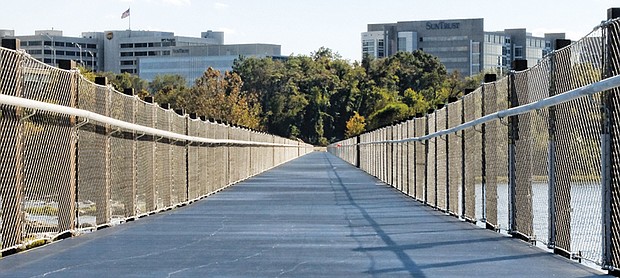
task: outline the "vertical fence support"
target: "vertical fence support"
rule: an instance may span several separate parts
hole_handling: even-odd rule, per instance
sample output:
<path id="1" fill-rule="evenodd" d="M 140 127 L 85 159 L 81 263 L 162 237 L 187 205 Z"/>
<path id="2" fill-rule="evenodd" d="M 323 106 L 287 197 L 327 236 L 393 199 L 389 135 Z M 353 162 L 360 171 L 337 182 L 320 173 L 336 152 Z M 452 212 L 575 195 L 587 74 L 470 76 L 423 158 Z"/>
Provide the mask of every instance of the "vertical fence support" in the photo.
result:
<path id="1" fill-rule="evenodd" d="M 1 111 L 3 116 L 0 117 L 0 121 L 14 121 L 14 123 L 5 128 L 2 124 L 0 134 L 6 148 L 7 157 L 5 157 L 3 162 L 9 165 L 8 167 L 0 167 L 0 184 L 8 185 L 0 191 L 0 196 L 3 200 L 1 209 L 3 225 L 1 229 L 2 235 L 2 240 L 0 249 L 4 249 L 2 256 L 9 255 L 16 252 L 16 249 L 9 249 L 21 243 L 21 238 L 24 220 L 21 211 L 21 205 L 24 200 L 24 172 L 23 157 L 24 153 L 23 138 L 23 125 L 21 118 L 23 109 L 17 108 Z M 3 65 L 6 71 L 15 71 L 15 80 L 4 80 L 0 81 L 6 84 L 2 87 L 10 88 L 14 88 L 14 96 L 21 97 L 22 68 L 20 66 L 21 57 L 19 57 L 15 64 Z M 19 49 L 20 39 L 1 39 L 2 48 L 3 47 L 15 50 Z"/>
<path id="2" fill-rule="evenodd" d="M 127 216 L 136 216 L 136 200 L 135 196 L 137 195 L 136 168 L 137 159 L 136 158 L 136 135 L 134 131 L 127 135 L 129 136 L 122 139 L 127 140 L 131 140 L 131 163 L 132 167 L 131 172 L 132 180 L 126 183 L 130 186 L 124 190 L 124 194 L 125 214 Z M 125 95 L 133 97 L 135 94 L 134 88 L 126 88 L 123 92 Z M 135 108 L 136 102 L 132 100 L 132 123 L 136 123 L 136 117 Z"/>
<path id="3" fill-rule="evenodd" d="M 570 192 L 570 184 L 565 182 L 558 185 L 557 174 L 558 170 L 556 166 L 557 151 L 556 126 L 556 106 L 549 106 L 548 111 L 548 165 L 549 184 L 548 197 L 549 201 L 548 206 L 548 239 L 547 247 L 555 250 L 557 238 L 557 224 L 560 219 L 564 223 L 570 223 L 570 199 L 565 196 L 558 196 L 557 192 Z M 558 77 L 569 73 L 559 72 L 560 69 L 556 67 L 557 53 L 552 53 L 550 57 L 549 92 L 549 97 L 556 95 L 558 84 L 556 84 Z M 555 45 L 555 51 L 570 45 L 571 40 L 557 39 Z"/>
<path id="4" fill-rule="evenodd" d="M 105 157 L 105 167 L 104 171 L 105 179 L 105 186 L 102 188 L 97 188 L 96 199 L 96 224 L 100 225 L 108 223 L 110 216 L 110 209 L 109 205 L 111 176 L 110 169 L 111 168 L 110 161 L 111 152 L 110 147 L 110 129 L 109 125 L 106 125 L 105 132 L 105 136 L 106 136 L 104 149 Z M 110 102 L 108 89 L 106 92 L 106 96 L 103 96 L 106 116 L 109 116 L 109 106 Z M 95 82 L 97 85 L 106 86 L 108 85 L 108 81 L 106 77 L 96 77 Z"/>
<path id="5" fill-rule="evenodd" d="M 466 207 L 465 194 L 465 180 L 466 176 L 465 159 L 465 131 L 463 130 L 460 137 L 461 139 L 461 180 L 460 197 L 461 201 L 460 206 L 460 212 L 459 216 L 463 219 L 465 219 L 465 211 Z M 465 123 L 465 102 L 463 97 L 461 100 L 461 123 Z M 472 89 L 465 89 L 464 96 L 474 91 Z"/>
<path id="6" fill-rule="evenodd" d="M 360 155 L 361 149 L 360 145 L 361 141 L 361 135 L 359 135 L 355 137 L 356 142 L 355 149 L 355 166 L 358 168 L 360 168 L 361 163 L 360 162 Z"/>
<path id="7" fill-rule="evenodd" d="M 557 202 L 556 195 L 557 190 L 556 181 L 556 126 L 556 106 L 551 106 L 548 110 L 548 156 L 547 160 L 548 164 L 548 181 L 549 185 L 548 194 L 549 203 L 548 204 L 548 239 L 547 248 L 554 248 L 556 239 L 556 206 Z M 556 71 L 556 56 L 554 52 L 550 57 L 549 96 L 552 96 L 556 94 L 556 85 L 555 83 L 556 79 L 555 75 Z M 556 41 L 556 51 L 558 48 L 558 44 Z"/>
<path id="8" fill-rule="evenodd" d="M 602 209 L 603 214 L 602 217 L 603 231 L 602 266 L 617 274 L 618 261 L 613 267 L 612 256 L 617 257 L 617 254 L 611 254 L 618 251 L 619 246 L 612 246 L 614 241 L 618 242 L 618 238 L 612 240 L 612 236 L 619 231 L 612 230 L 619 224 L 612 222 L 612 217 L 618 218 L 611 209 L 617 207 L 618 204 L 612 204 L 616 198 L 612 198 L 612 191 L 616 185 L 614 181 L 618 178 L 613 176 L 614 159 L 616 150 L 611 140 L 618 140 L 617 136 L 614 132 L 616 123 L 614 123 L 614 116 L 617 112 L 614 104 L 616 101 L 616 92 L 610 91 L 603 92 L 603 100 L 601 110 L 601 158 L 602 192 L 603 196 Z M 605 64 L 603 76 L 604 78 L 616 75 L 620 72 L 618 65 L 620 58 L 618 51 L 616 39 L 620 36 L 620 30 L 617 30 L 616 24 L 610 24 L 604 30 L 604 43 L 605 45 L 603 53 L 604 57 L 603 61 Z M 620 8 L 610 8 L 607 12 L 607 19 L 609 20 L 620 17 Z"/>
<path id="9" fill-rule="evenodd" d="M 156 193 L 157 183 L 153 177 L 152 182 L 146 186 L 150 187 L 147 191 L 146 187 L 144 190 L 145 192 L 146 212 L 151 212 L 155 210 L 157 205 L 157 197 Z M 151 148 L 148 150 L 151 158 L 151 173 L 155 176 L 156 167 L 155 169 L 156 161 L 155 151 L 156 145 L 156 141 L 155 143 L 154 137 L 150 144 Z M 146 106 L 151 110 L 151 116 L 150 120 L 149 127 L 154 127 L 155 123 L 154 119 L 156 115 L 153 105 Z M 153 104 L 154 100 L 152 96 L 147 96 L 144 100 L 146 103 Z"/>
<path id="10" fill-rule="evenodd" d="M 515 230 L 515 212 L 516 202 L 515 198 L 516 186 L 516 153 L 515 155 L 516 147 L 516 141 L 518 138 L 518 116 L 512 116 L 508 118 L 509 130 L 509 138 L 508 161 L 509 188 L 508 192 L 509 198 L 509 225 L 508 230 L 510 234 Z M 508 94 L 509 98 L 509 104 L 510 108 L 518 106 L 518 102 L 515 81 L 515 72 L 511 70 L 509 77 L 509 90 Z"/>
<path id="11" fill-rule="evenodd" d="M 487 167 L 486 154 L 486 124 L 483 123 L 481 126 L 481 166 L 481 176 L 482 180 L 481 183 L 482 191 L 481 195 L 482 199 L 482 219 L 486 224 L 486 228 L 494 230 L 496 228 L 487 222 Z M 485 91 L 485 86 L 482 86 L 481 97 L 481 114 L 482 116 L 486 115 L 485 98 L 486 98 Z M 497 76 L 494 74 L 484 74 L 484 83 L 489 83 L 497 81 Z M 493 197 L 497 196 L 490 196 Z"/>
<path id="12" fill-rule="evenodd" d="M 424 168 L 424 173 L 423 202 L 424 204 L 428 204 L 428 189 L 429 185 L 428 174 L 428 162 L 429 144 L 429 140 L 425 140 L 423 144 L 424 144 L 424 155 L 425 159 Z M 425 124 L 425 129 L 424 134 L 428 134 L 429 130 L 429 118 L 428 114 L 424 116 Z"/>
<path id="13" fill-rule="evenodd" d="M 77 121 L 76 116 L 70 116 L 71 134 L 69 145 L 69 161 L 70 181 L 66 190 L 60 190 L 60 192 L 67 192 L 70 196 L 58 197 L 58 226 L 59 232 L 70 231 L 75 229 L 77 193 L 77 166 L 78 158 L 77 154 L 78 140 L 78 131 L 76 127 Z M 71 75 L 69 87 L 70 95 L 70 107 L 77 108 L 78 98 L 78 81 L 79 75 L 74 71 Z M 78 68 L 75 61 L 67 60 L 60 60 L 59 66 L 61 69 L 70 70 Z"/>

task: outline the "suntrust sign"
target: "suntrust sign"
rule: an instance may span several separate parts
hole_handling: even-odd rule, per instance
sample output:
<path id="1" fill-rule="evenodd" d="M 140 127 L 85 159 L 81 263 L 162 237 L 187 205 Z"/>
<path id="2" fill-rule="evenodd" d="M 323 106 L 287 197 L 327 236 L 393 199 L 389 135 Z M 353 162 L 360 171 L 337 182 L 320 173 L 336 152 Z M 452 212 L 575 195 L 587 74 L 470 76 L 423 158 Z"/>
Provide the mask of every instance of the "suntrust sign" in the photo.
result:
<path id="1" fill-rule="evenodd" d="M 443 22 L 437 22 L 435 23 L 431 22 L 427 22 L 426 24 L 426 28 L 427 30 L 444 29 L 459 29 L 460 25 L 461 24 L 457 22 L 455 23 L 445 22 L 441 21 Z"/>

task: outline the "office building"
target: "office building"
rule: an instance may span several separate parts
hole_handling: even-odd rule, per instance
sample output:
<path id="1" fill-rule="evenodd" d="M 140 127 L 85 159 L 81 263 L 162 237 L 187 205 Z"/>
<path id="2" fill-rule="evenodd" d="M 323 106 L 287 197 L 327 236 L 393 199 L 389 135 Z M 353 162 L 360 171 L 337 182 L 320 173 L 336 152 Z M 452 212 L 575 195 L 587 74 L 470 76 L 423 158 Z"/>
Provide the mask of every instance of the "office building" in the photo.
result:
<path id="1" fill-rule="evenodd" d="M 69 37 L 64 36 L 61 30 L 37 30 L 34 35 L 19 36 L 15 36 L 13 30 L 0 30 L 0 38 L 10 38 L 14 37 L 20 39 L 20 48 L 24 50 L 34 58 L 45 63 L 53 66 L 57 66 L 60 60 L 74 60 L 84 67 L 96 71 L 102 70 L 102 41 L 91 38 Z"/>
<path id="2" fill-rule="evenodd" d="M 241 56 L 248 57 L 280 57 L 281 53 L 281 46 L 270 44 L 234 44 L 230 45 L 187 46 L 176 46 L 171 48 L 171 54 L 164 56 L 154 56 L 142 57 L 137 60 L 138 66 L 138 75 L 145 80 L 152 81 L 157 75 L 170 74 L 177 74 L 183 76 L 189 84 L 193 84 L 194 80 L 202 75 L 206 69 L 210 67 L 221 72 L 231 71 L 234 61 Z"/>
<path id="3" fill-rule="evenodd" d="M 480 18 L 473 19 L 458 19 L 415 21 L 408 21 L 384 24 L 369 24 L 366 32 L 361 33 L 362 55 L 380 58 L 387 57 L 399 51 L 409 51 L 420 50 L 435 56 L 444 64 L 448 72 L 457 71 L 464 76 L 470 76 L 482 72 L 490 72 L 503 74 L 509 70 L 512 62 L 516 59 L 527 59 L 529 67 L 535 64 L 554 48 L 555 39 L 564 39 L 564 33 L 547 34 L 543 37 L 535 37 L 524 29 L 507 29 L 503 31 L 491 32 L 484 31 L 484 19 Z"/>
<path id="4" fill-rule="evenodd" d="M 123 30 L 123 31 L 89 32 L 82 33 L 82 37 L 96 39 L 102 42 L 104 51 L 104 66 L 103 70 L 118 73 L 125 73 L 138 74 L 138 60 L 144 57 L 148 57 L 169 56 L 173 54 L 173 48 L 180 46 L 189 46 L 196 45 L 203 46 L 223 43 L 223 32 L 203 32 L 201 37 L 189 37 L 177 36 L 172 32 L 148 31 Z"/>
<path id="5" fill-rule="evenodd" d="M 228 45 L 224 44 L 224 33 L 211 31 L 202 32 L 200 37 L 193 37 L 177 36 L 172 32 L 123 30 L 119 31 L 91 32 L 83 32 L 81 37 L 69 37 L 63 36 L 62 31 L 54 30 L 35 31 L 35 35 L 21 36 L 15 36 L 14 30 L 0 30 L 0 38 L 20 38 L 20 47 L 35 58 L 45 63 L 56 66 L 60 60 L 74 60 L 86 68 L 96 71 L 108 71 L 116 73 L 126 73 L 135 74 L 149 81 L 159 74 L 178 74 L 184 77 L 190 84 L 209 67 L 222 71 L 231 70 L 234 62 L 239 56 L 254 57 L 281 57 L 281 45 L 267 44 L 238 44 Z"/>

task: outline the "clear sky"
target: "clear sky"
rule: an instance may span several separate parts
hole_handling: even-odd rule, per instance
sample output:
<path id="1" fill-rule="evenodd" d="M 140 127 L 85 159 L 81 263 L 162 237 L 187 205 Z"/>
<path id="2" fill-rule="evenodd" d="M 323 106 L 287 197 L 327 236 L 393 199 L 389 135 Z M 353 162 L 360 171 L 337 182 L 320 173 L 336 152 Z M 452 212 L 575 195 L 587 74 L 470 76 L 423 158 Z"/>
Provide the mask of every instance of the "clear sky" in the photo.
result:
<path id="1" fill-rule="evenodd" d="M 32 35 L 34 30 L 59 29 L 66 36 L 77 36 L 86 31 L 124 30 L 128 28 L 129 20 L 119 18 L 124 11 L 131 7 L 131 30 L 173 31 L 176 35 L 198 37 L 203 30 L 225 31 L 225 43 L 269 43 L 282 45 L 282 54 L 309 54 L 322 46 L 330 48 L 348 60 L 359 60 L 361 56 L 360 33 L 366 31 L 367 24 L 417 20 L 467 18 L 484 18 L 485 31 L 495 31 L 510 28 L 526 28 L 535 35 L 541 35 L 546 32 L 566 32 L 569 39 L 580 39 L 606 18 L 606 10 L 611 7 L 620 7 L 620 0 L 527 0 L 514 1 L 488 0 L 284 0 L 81 0 L 12 0 L 3 2 L 0 20 L 0 29 L 12 29 L 19 35 Z"/>

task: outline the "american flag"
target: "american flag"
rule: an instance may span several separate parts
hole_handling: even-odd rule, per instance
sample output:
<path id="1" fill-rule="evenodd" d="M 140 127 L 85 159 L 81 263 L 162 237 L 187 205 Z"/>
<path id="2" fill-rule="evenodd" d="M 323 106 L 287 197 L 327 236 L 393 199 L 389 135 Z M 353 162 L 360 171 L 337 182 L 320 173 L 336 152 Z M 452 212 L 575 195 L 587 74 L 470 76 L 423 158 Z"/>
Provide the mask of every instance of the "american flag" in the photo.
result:
<path id="1" fill-rule="evenodd" d="M 121 18 L 122 19 L 126 18 L 126 17 L 130 16 L 130 9 L 126 10 L 126 11 L 122 13 Z"/>

